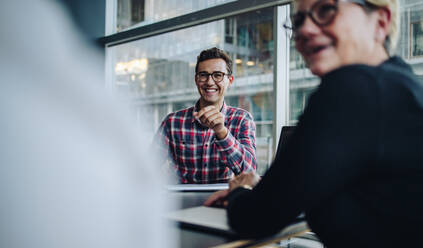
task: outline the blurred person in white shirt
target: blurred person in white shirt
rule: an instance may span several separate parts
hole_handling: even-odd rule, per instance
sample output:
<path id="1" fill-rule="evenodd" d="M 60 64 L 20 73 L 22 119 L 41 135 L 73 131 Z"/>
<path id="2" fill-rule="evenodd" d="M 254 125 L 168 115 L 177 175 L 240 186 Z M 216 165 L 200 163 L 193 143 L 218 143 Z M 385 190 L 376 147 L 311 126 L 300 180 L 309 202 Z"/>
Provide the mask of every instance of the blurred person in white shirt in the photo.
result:
<path id="1" fill-rule="evenodd" d="M 103 75 L 104 63 L 98 53 L 82 40 L 62 8 L 53 1 L 23 0 L 2 3 L 0 9 L 1 30 L 0 41 L 0 76 L 2 80 L 0 88 L 0 151 L 0 247 L 62 248 L 105 247 L 174 247 L 175 239 L 167 223 L 162 217 L 163 213 L 175 204 L 162 191 L 166 182 L 155 170 L 154 157 L 147 153 L 147 144 L 142 142 L 148 135 L 135 127 L 126 112 L 104 88 Z"/>

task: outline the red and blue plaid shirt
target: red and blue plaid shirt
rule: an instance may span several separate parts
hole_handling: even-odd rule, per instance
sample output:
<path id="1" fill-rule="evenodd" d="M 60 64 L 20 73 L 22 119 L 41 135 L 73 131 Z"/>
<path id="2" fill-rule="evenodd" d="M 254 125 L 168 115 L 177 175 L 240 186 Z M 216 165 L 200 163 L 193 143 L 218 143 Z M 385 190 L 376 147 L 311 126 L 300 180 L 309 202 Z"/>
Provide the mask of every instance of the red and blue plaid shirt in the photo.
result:
<path id="1" fill-rule="evenodd" d="M 169 114 L 163 121 L 160 127 L 157 135 L 160 143 L 168 150 L 170 163 L 175 168 L 181 183 L 218 183 L 227 182 L 234 174 L 237 175 L 243 172 L 256 170 L 255 145 L 255 132 L 256 128 L 251 114 L 245 110 L 228 106 L 224 102 L 221 112 L 225 118 L 225 125 L 229 131 L 227 136 L 223 140 L 218 140 L 213 130 L 202 125 L 193 115 L 195 106 Z"/>

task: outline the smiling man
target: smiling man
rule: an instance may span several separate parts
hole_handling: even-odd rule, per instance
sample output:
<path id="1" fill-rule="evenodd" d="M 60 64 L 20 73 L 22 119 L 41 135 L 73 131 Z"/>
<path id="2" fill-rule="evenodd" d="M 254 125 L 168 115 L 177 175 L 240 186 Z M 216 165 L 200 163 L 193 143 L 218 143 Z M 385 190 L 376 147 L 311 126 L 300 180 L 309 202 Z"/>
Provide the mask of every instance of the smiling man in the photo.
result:
<path id="1" fill-rule="evenodd" d="M 168 150 L 169 156 L 168 161 L 175 170 L 179 178 L 180 183 L 219 183 L 226 182 L 235 174 L 256 170 L 255 145 L 255 125 L 251 114 L 245 110 L 228 106 L 224 102 L 225 93 L 234 80 L 232 73 L 232 60 L 225 52 L 217 48 L 211 48 L 201 52 L 197 59 L 195 81 L 200 97 L 194 106 L 170 114 L 164 119 L 158 132 L 160 142 Z"/>

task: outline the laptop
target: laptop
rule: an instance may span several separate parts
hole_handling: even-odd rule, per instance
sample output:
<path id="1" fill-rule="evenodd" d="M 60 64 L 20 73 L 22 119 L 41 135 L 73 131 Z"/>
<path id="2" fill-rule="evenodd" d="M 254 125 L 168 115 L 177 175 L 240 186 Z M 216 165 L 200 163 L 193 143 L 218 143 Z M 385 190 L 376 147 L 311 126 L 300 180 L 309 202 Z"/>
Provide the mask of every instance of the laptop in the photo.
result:
<path id="1" fill-rule="evenodd" d="M 295 126 L 283 126 L 277 148 L 277 153 L 276 151 L 275 157 L 283 151 L 287 146 L 289 138 L 291 137 L 295 129 Z"/>

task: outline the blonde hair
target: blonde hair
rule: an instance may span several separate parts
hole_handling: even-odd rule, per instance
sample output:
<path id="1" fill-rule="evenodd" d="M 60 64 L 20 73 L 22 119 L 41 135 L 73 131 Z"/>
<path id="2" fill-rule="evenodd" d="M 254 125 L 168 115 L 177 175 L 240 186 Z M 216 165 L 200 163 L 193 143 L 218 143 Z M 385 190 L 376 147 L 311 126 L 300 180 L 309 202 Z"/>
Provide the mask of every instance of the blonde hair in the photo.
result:
<path id="1" fill-rule="evenodd" d="M 400 14 L 399 4 L 399 0 L 366 0 L 366 2 L 376 7 L 385 8 L 389 9 L 391 14 L 391 23 L 390 27 L 388 31 L 388 36 L 387 36 L 385 41 L 384 46 L 388 54 L 392 54 L 394 51 L 397 45 L 399 36 Z"/>

